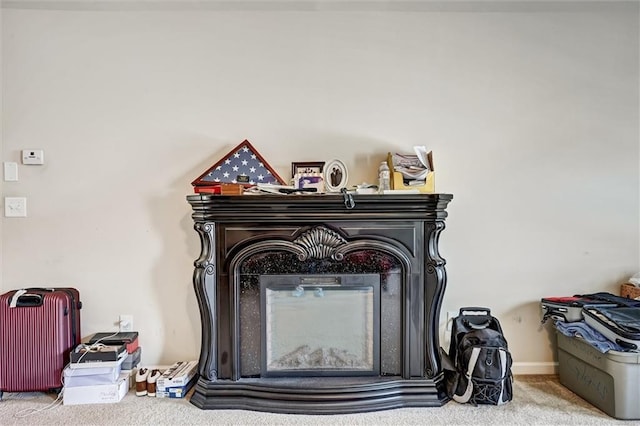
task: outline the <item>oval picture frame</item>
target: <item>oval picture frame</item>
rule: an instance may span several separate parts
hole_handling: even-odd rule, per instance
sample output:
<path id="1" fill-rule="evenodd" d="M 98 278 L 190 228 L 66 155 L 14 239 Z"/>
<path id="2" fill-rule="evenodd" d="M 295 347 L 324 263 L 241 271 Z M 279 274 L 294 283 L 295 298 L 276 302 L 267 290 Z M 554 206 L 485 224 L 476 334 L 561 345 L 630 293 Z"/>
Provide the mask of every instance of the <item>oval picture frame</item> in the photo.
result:
<path id="1" fill-rule="evenodd" d="M 333 159 L 325 164 L 324 171 L 324 177 L 325 187 L 327 192 L 339 192 L 347 186 L 348 178 L 348 172 L 347 168 L 343 162 L 337 159 Z"/>

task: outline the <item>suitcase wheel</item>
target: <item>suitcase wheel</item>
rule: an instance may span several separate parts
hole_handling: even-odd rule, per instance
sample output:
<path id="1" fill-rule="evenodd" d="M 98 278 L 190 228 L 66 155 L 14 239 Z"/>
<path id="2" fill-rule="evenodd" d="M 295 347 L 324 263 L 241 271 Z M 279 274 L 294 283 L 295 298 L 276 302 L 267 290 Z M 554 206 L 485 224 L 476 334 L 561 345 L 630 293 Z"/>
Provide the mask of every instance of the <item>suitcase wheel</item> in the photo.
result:
<path id="1" fill-rule="evenodd" d="M 57 387 L 55 388 L 50 388 L 48 391 L 48 393 L 52 393 L 59 394 L 62 390 L 62 388 L 61 387 Z"/>

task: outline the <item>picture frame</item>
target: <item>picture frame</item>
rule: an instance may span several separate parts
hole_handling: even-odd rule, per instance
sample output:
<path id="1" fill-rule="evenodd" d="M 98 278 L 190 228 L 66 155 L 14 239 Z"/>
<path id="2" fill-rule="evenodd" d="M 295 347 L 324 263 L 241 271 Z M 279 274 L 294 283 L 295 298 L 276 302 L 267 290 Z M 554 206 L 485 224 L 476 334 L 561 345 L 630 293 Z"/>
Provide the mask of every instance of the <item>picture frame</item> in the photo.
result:
<path id="1" fill-rule="evenodd" d="M 294 188 L 299 189 L 307 189 L 314 188 L 316 193 L 325 193 L 325 187 L 324 178 L 322 174 L 316 174 L 312 173 L 310 174 L 298 174 L 294 176 L 293 180 L 293 184 Z"/>
<path id="2" fill-rule="evenodd" d="M 296 175 L 307 174 L 315 174 L 322 175 L 325 163 L 326 162 L 320 161 L 314 162 L 291 162 L 291 178 L 295 177 Z"/>
<path id="3" fill-rule="evenodd" d="M 314 162 L 292 162 L 292 180 L 293 186 L 297 189 L 307 189 L 314 188 L 319 193 L 323 193 L 325 189 L 323 169 L 324 169 L 325 162 L 318 161 Z"/>
<path id="4" fill-rule="evenodd" d="M 327 192 L 339 192 L 347 186 L 348 178 L 348 171 L 346 165 L 341 161 L 337 159 L 334 159 L 326 163 L 324 170 L 324 175 L 325 187 Z"/>

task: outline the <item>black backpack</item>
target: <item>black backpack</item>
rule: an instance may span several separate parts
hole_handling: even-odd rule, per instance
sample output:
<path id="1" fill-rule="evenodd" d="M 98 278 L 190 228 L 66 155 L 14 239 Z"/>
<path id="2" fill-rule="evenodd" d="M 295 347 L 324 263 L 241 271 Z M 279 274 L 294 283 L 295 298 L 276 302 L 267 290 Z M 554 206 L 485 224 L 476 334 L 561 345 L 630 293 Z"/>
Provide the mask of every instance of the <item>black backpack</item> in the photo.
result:
<path id="1" fill-rule="evenodd" d="M 512 387 L 513 376 L 511 371 L 512 357 L 508 350 L 508 345 L 501 328 L 499 321 L 491 315 L 489 308 L 471 307 L 460 308 L 459 316 L 453 319 L 449 355 L 442 353 L 445 380 L 449 397 L 458 402 L 463 403 L 500 405 L 511 400 L 513 396 Z"/>

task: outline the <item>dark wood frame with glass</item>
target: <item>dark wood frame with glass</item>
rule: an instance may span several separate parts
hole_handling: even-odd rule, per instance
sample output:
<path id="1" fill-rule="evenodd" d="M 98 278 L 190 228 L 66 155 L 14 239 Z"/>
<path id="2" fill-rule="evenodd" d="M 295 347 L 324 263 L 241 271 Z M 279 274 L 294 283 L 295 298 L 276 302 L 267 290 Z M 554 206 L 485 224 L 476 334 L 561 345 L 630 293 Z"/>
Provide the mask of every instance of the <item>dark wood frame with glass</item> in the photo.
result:
<path id="1" fill-rule="evenodd" d="M 291 162 L 291 177 L 293 177 L 297 174 L 322 174 L 324 169 L 325 162 Z"/>

